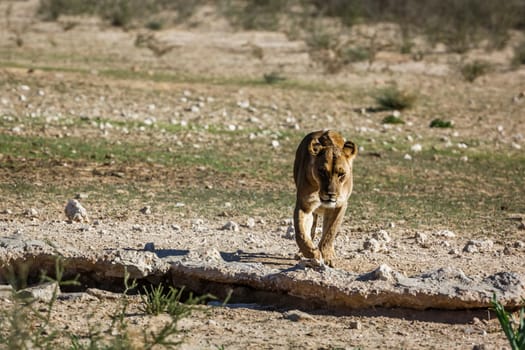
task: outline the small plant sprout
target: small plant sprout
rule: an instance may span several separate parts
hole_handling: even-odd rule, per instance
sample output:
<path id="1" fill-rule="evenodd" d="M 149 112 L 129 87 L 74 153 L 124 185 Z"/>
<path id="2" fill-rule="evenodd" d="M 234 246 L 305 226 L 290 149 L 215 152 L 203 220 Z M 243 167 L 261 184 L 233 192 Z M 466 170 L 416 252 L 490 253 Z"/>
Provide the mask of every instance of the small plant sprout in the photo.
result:
<path id="1" fill-rule="evenodd" d="M 506 336 L 508 340 L 512 350 L 525 350 L 525 312 L 524 308 L 521 308 L 519 318 L 520 319 L 516 322 L 512 319 L 512 315 L 507 312 L 504 308 L 502 304 L 498 301 L 496 295 L 494 294 L 491 302 L 493 306 L 499 321 L 502 329 Z M 514 330 L 514 325 L 518 327 Z"/>

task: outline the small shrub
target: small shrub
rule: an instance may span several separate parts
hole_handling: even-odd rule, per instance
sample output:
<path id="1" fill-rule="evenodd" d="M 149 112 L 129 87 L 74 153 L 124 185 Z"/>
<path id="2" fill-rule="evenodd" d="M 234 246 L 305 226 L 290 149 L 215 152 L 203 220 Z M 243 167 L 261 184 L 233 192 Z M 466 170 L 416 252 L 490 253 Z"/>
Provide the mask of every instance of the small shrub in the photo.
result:
<path id="1" fill-rule="evenodd" d="M 387 115 L 382 121 L 383 124 L 403 124 L 405 123 L 401 118 L 394 115 Z"/>
<path id="2" fill-rule="evenodd" d="M 278 83 L 278 82 L 286 80 L 286 78 L 281 75 L 277 72 L 271 72 L 269 73 L 265 73 L 263 76 L 265 83 L 270 84 Z"/>
<path id="3" fill-rule="evenodd" d="M 386 110 L 402 110 L 407 109 L 412 107 L 416 100 L 416 96 L 408 92 L 399 90 L 396 86 L 392 86 L 381 89 L 376 93 L 374 97 L 377 103 L 381 109 Z"/>
<path id="4" fill-rule="evenodd" d="M 334 45 L 334 39 L 331 34 L 321 30 L 314 30 L 310 32 L 310 35 L 306 39 L 306 43 L 311 49 L 316 50 L 324 50 L 332 48 Z"/>
<path id="5" fill-rule="evenodd" d="M 177 290 L 171 287 L 167 293 L 164 290 L 163 284 L 156 287 L 151 286 L 150 291 L 144 286 L 144 294 L 141 294 L 141 298 L 143 303 L 142 310 L 144 312 L 147 314 L 158 315 L 166 311 L 171 304 L 178 303 L 180 298 L 180 293 L 177 292 Z"/>
<path id="6" fill-rule="evenodd" d="M 522 41 L 518 46 L 514 47 L 513 65 L 517 66 L 521 65 L 525 65 L 525 41 Z"/>
<path id="7" fill-rule="evenodd" d="M 518 322 L 516 324 L 518 329 L 514 329 L 512 320 L 512 316 L 506 311 L 501 303 L 497 299 L 495 293 L 491 302 L 493 306 L 499 321 L 500 325 L 508 340 L 512 350 L 525 350 L 525 312 L 524 308 L 521 308 Z"/>
<path id="8" fill-rule="evenodd" d="M 365 48 L 361 47 L 352 47 L 342 50 L 341 55 L 344 62 L 347 63 L 360 62 L 369 60 L 371 56 L 371 54 L 369 50 Z"/>
<path id="9" fill-rule="evenodd" d="M 178 290 L 170 286 L 168 291 L 166 293 L 162 284 L 155 287 L 151 286 L 149 291 L 145 286 L 144 289 L 144 293 L 140 295 L 143 303 L 141 310 L 147 314 L 158 315 L 165 312 L 172 316 L 172 317 L 181 318 L 190 314 L 193 306 L 201 303 L 208 299 L 213 299 L 213 296 L 209 295 L 204 295 L 199 297 L 195 297 L 190 293 L 189 298 L 182 303 L 181 300 L 184 288 Z"/>
<path id="10" fill-rule="evenodd" d="M 490 65 L 486 62 L 478 60 L 469 63 L 464 64 L 460 69 L 462 75 L 465 80 L 469 82 L 473 82 L 477 77 L 487 74 L 490 70 Z"/>
<path id="11" fill-rule="evenodd" d="M 449 128 L 453 127 L 453 123 L 451 121 L 447 121 L 437 118 L 433 120 L 432 120 L 429 126 L 431 127 L 429 128 Z"/>
<path id="12" fill-rule="evenodd" d="M 146 23 L 146 28 L 150 29 L 151 30 L 157 31 L 162 29 L 164 25 L 162 21 L 158 20 L 152 20 Z"/>

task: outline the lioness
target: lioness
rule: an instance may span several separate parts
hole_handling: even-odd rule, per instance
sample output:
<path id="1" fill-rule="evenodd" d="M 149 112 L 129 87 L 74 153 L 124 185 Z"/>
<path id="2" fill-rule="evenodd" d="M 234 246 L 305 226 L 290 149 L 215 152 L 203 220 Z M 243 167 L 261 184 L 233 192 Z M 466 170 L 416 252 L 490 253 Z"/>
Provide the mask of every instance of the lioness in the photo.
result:
<path id="1" fill-rule="evenodd" d="M 297 190 L 296 204 L 294 214 L 295 238 L 301 252 L 306 258 L 312 258 L 321 263 L 324 262 L 333 268 L 335 259 L 334 243 L 337 233 L 347 207 L 347 201 L 351 194 L 353 185 L 352 166 L 353 160 L 357 153 L 357 145 L 350 141 L 346 141 L 338 132 L 322 130 L 308 134 L 302 141 L 298 147 L 294 164 L 294 179 Z M 322 235 L 318 249 L 313 244 L 317 221 L 319 214 L 323 214 L 323 226 Z"/>

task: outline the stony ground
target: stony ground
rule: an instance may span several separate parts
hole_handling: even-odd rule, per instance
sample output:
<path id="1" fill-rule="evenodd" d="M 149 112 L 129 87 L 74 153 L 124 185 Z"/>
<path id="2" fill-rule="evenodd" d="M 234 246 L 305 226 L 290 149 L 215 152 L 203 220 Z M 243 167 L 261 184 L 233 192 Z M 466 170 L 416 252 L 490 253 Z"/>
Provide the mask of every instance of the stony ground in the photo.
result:
<path id="1" fill-rule="evenodd" d="M 140 249 L 152 241 L 157 249 L 212 249 L 269 257 L 293 264 L 297 248 L 289 231 L 294 189 L 288 168 L 293 160 L 293 150 L 301 135 L 318 128 L 333 128 L 361 141 L 361 154 L 355 164 L 365 170 L 356 181 L 356 197 L 362 206 L 352 206 L 336 243 L 340 268 L 362 273 L 384 263 L 408 275 L 445 266 L 460 268 L 468 275 L 488 275 L 502 270 L 525 274 L 524 203 L 523 164 L 518 164 L 492 182 L 466 174 L 449 189 L 446 178 L 458 176 L 454 168 L 485 152 L 519 160 L 525 144 L 525 69 L 499 69 L 468 84 L 458 76 L 454 63 L 458 56 L 431 55 L 422 63 L 388 53 L 372 67 L 356 65 L 332 76 L 310 58 L 304 44 L 277 33 L 239 33 L 201 26 L 200 30 L 170 29 L 154 33 L 162 45 L 175 45 L 165 56 L 157 57 L 151 50 L 133 45 L 141 31 L 110 28 L 93 19 L 67 19 L 57 22 L 28 21 L 24 15 L 34 2 L 20 2 L 15 9 L 14 30 L 0 32 L 0 134 L 13 148 L 4 147 L 0 153 L 0 236 L 36 239 L 97 253 L 116 248 Z M 393 310 L 311 310 L 295 319 L 286 308 L 239 304 L 231 307 L 205 306 L 181 322 L 182 348 L 318 348 L 390 348 L 425 349 L 503 348 L 507 343 L 494 315 L 485 310 L 466 312 Z M 474 203 L 466 202 L 451 210 L 451 216 L 435 214 L 433 203 L 418 209 L 400 201 L 401 214 L 381 210 L 381 204 L 366 200 L 368 191 L 381 194 L 383 188 L 363 185 L 378 177 L 405 174 L 419 155 L 417 144 L 425 150 L 449 150 L 454 163 L 441 154 L 430 158 L 436 166 L 426 171 L 412 170 L 422 183 L 404 185 L 406 193 L 417 198 L 418 190 L 435 193 L 436 198 L 471 193 L 488 202 L 497 197 L 499 208 L 481 214 Z M 60 298 L 53 314 L 63 329 L 85 331 L 92 309 L 97 311 L 96 323 L 109 323 L 111 311 L 120 305 L 112 295 L 84 293 L 80 296 Z M 407 124 L 394 127 L 380 123 L 386 113 L 371 113 L 366 109 L 375 103 L 369 92 L 394 82 L 419 94 L 417 106 L 402 115 Z M 132 298 L 129 315 L 130 329 L 158 328 L 166 316 L 149 317 L 138 311 L 139 298 Z M 75 197 L 88 209 L 89 223 L 68 223 L 63 212 L 67 199 Z M 108 153 L 85 158 L 81 143 L 46 146 L 47 139 L 79 139 L 107 147 Z M 289 79 L 281 86 L 262 84 L 263 74 L 278 70 Z M 454 120 L 454 129 L 429 129 L 428 122 L 437 117 Z M 485 55 L 496 63 L 508 59 L 508 51 Z M 500 191 L 497 183 L 516 184 L 513 190 Z M 160 147 L 166 152 L 162 157 L 147 152 Z M 133 161 L 121 161 L 126 153 L 133 155 Z M 69 21 L 76 21 L 72 29 L 63 29 Z M 228 222 L 236 223 L 235 229 L 224 229 Z M 203 150 L 210 150 L 211 157 L 203 159 Z M 378 161 L 394 154 L 386 165 Z M 177 159 L 176 168 L 164 157 Z M 379 245 L 366 245 L 375 236 Z M 9 298 L 2 298 L 1 305 L 10 305 Z M 400 199 L 400 193 L 384 193 Z M 15 42 L 21 32 L 22 44 Z"/>

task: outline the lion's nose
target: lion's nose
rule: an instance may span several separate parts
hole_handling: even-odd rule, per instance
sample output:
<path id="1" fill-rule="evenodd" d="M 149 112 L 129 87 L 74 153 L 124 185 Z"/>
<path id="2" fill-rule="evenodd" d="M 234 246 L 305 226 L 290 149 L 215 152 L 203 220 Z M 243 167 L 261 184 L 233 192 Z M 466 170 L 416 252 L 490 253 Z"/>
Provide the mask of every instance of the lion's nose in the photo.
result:
<path id="1" fill-rule="evenodd" d="M 336 199 L 336 193 L 334 192 L 327 192 L 325 197 L 327 201 L 328 200 L 331 201 L 335 201 Z"/>

